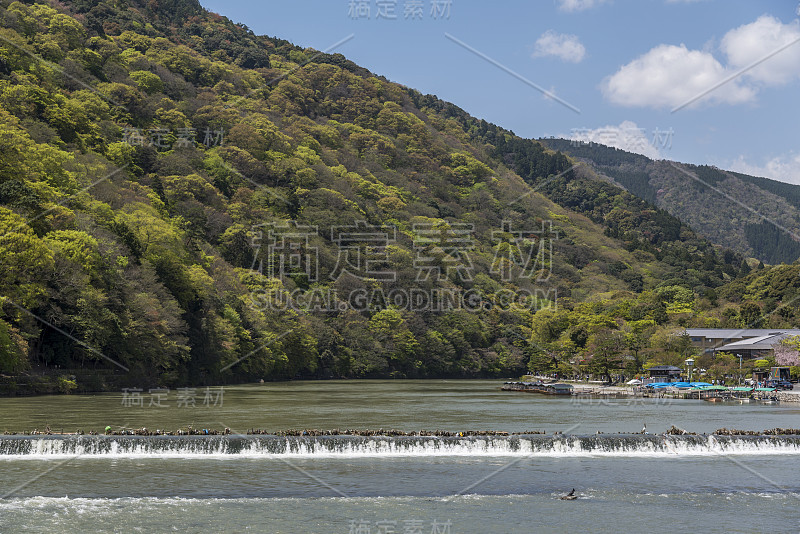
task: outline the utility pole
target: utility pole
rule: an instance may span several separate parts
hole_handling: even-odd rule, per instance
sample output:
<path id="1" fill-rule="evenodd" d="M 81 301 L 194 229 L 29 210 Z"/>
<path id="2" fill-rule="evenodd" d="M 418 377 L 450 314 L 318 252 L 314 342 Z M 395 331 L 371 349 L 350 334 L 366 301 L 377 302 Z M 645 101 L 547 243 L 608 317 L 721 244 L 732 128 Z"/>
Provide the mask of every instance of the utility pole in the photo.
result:
<path id="1" fill-rule="evenodd" d="M 742 381 L 742 356 L 741 354 L 737 354 L 737 355 L 739 359 L 739 384 L 741 387 Z"/>

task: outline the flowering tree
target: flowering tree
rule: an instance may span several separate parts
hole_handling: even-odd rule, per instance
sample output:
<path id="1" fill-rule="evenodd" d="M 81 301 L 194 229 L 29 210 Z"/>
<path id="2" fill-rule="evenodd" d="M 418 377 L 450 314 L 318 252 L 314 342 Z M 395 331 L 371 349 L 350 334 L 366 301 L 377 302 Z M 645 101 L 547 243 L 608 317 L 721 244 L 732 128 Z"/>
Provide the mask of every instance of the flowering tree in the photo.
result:
<path id="1" fill-rule="evenodd" d="M 797 335 L 790 338 L 786 338 L 775 344 L 773 346 L 776 364 L 780 366 L 796 366 L 800 365 L 800 350 L 798 350 L 798 344 L 800 343 L 800 339 Z"/>

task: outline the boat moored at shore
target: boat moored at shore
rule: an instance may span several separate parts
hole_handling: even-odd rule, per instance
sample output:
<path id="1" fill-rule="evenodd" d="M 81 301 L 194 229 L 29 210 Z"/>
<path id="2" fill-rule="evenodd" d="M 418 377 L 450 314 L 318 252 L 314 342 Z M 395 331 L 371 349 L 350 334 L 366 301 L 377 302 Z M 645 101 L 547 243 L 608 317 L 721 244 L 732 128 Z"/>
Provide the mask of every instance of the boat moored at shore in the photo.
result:
<path id="1" fill-rule="evenodd" d="M 518 391 L 548 395 L 572 395 L 573 389 L 572 385 L 561 383 L 528 382 L 505 382 L 501 389 L 505 391 Z"/>

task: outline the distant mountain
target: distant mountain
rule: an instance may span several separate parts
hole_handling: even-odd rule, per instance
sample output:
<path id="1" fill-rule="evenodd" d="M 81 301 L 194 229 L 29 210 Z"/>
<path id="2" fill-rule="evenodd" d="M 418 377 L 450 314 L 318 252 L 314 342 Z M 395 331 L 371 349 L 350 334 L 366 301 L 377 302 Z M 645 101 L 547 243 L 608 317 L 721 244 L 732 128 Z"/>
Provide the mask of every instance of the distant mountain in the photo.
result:
<path id="1" fill-rule="evenodd" d="M 669 212 L 715 243 L 771 264 L 791 263 L 800 258 L 800 242 L 793 236 L 800 236 L 800 186 L 723 170 L 710 166 L 699 166 L 662 160 L 654 161 L 644 156 L 594 143 L 577 143 L 562 139 L 541 139 L 551 149 L 561 151 L 590 164 L 593 169 L 637 196 Z"/>

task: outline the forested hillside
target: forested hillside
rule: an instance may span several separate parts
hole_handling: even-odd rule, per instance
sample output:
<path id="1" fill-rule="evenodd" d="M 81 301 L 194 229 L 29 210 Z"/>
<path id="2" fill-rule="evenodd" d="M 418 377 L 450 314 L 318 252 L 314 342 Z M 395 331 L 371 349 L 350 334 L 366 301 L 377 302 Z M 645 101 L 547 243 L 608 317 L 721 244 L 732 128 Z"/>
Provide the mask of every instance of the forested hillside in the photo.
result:
<path id="1" fill-rule="evenodd" d="M 654 161 L 644 156 L 593 143 L 578 143 L 562 139 L 545 139 L 544 143 L 552 149 L 559 150 L 588 163 L 596 170 L 635 195 L 669 212 L 715 243 L 770 264 L 791 263 L 800 257 L 800 186 L 723 170 L 710 166 L 687 165 L 669 161 Z"/>
<path id="2" fill-rule="evenodd" d="M 716 288 L 750 271 L 740 254 L 714 247 L 669 213 L 598 177 L 590 166 L 467 114 L 456 106 L 382 79 L 336 54 L 323 54 L 274 38 L 257 36 L 242 25 L 203 10 L 196 1 L 90 0 L 27 2 L 0 0 L 0 296 L 0 372 L 10 377 L 79 369 L 97 370 L 98 384 L 181 385 L 299 377 L 374 377 L 495 376 L 517 374 L 541 364 L 542 346 L 560 339 L 556 364 L 589 359 L 610 336 L 628 332 L 642 343 L 690 320 L 691 312 L 718 306 Z M 60 378 L 64 391 L 76 386 L 70 376 Z M 726 320 L 741 320 L 735 304 Z"/>

